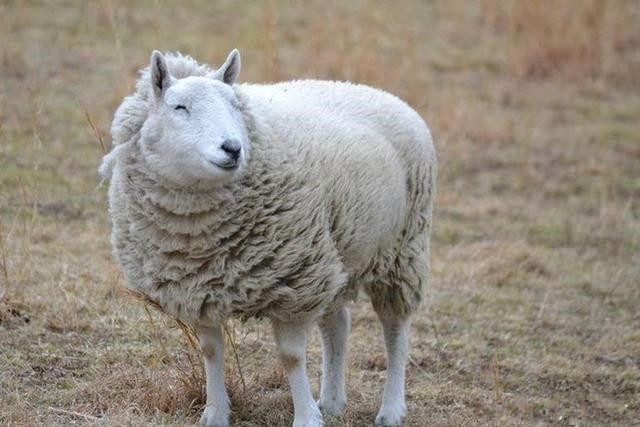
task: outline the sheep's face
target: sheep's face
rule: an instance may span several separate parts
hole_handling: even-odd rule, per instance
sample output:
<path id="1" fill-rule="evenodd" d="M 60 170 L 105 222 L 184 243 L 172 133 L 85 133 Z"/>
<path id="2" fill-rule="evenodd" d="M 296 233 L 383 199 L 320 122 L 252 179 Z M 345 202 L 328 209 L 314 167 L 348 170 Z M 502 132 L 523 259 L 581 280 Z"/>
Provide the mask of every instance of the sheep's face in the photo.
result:
<path id="1" fill-rule="evenodd" d="M 154 51 L 151 63 L 151 77 L 155 98 L 155 105 L 142 129 L 141 148 L 146 161 L 150 168 L 173 183 L 187 187 L 199 185 L 211 186 L 216 183 L 225 182 L 237 175 L 246 165 L 249 145 L 246 128 L 235 93 L 231 86 L 239 69 L 239 56 L 235 50 L 220 69 L 211 76 L 203 77 L 193 76 L 177 80 L 170 76 L 163 55 Z"/>

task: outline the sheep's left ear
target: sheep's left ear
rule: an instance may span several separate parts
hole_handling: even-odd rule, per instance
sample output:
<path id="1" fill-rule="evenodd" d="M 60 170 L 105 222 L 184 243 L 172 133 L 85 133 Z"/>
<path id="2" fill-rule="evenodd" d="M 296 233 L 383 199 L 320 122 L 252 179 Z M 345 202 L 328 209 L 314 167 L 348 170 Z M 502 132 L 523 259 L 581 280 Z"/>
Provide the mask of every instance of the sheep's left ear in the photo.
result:
<path id="1" fill-rule="evenodd" d="M 229 54 L 226 60 L 222 66 L 214 73 L 213 77 L 226 83 L 230 85 L 234 83 L 236 80 L 240 71 L 241 65 L 241 60 L 239 51 L 237 49 L 233 49 Z"/>

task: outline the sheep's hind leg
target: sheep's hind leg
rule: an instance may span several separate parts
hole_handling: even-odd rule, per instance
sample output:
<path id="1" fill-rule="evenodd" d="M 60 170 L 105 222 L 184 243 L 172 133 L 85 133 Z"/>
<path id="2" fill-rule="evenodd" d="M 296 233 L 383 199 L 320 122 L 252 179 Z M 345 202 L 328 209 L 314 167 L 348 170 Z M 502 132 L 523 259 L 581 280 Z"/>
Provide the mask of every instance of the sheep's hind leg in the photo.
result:
<path id="1" fill-rule="evenodd" d="M 321 390 L 319 404 L 321 411 L 325 414 L 333 416 L 341 416 L 346 408 L 346 398 L 344 373 L 347 350 L 347 341 L 350 329 L 350 312 L 345 306 L 338 309 L 325 314 L 318 323 L 322 338 L 323 354 L 323 364 Z"/>
<path id="2" fill-rule="evenodd" d="M 274 334 L 281 360 L 287 374 L 294 405 L 294 427 L 317 427 L 323 425 L 322 415 L 316 403 L 313 399 L 306 369 L 306 347 L 308 324 L 302 324 L 298 322 L 281 322 L 273 321 Z"/>
<path id="3" fill-rule="evenodd" d="M 221 326 L 209 327 L 198 326 L 196 328 L 204 358 L 206 377 L 206 405 L 201 420 L 202 425 L 206 427 L 216 427 L 229 426 L 230 406 L 230 401 L 225 386 L 223 359 L 224 357 L 224 341 Z"/>
<path id="4" fill-rule="evenodd" d="M 387 354 L 387 377 L 384 389 L 382 405 L 375 421 L 376 425 L 387 426 L 393 426 L 401 424 L 406 414 L 405 395 L 405 369 L 408 356 L 409 333 L 411 321 L 410 316 L 402 316 L 392 312 L 379 311 L 378 315 L 382 324 Z"/>

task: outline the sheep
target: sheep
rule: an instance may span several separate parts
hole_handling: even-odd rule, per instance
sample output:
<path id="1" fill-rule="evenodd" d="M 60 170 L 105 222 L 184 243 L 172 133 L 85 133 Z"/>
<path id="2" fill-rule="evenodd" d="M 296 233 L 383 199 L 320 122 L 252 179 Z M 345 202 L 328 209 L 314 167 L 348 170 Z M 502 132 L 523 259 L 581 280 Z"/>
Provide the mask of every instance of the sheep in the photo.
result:
<path id="1" fill-rule="evenodd" d="M 400 425 L 406 413 L 404 384 L 411 319 L 424 298 L 429 272 L 430 240 L 436 173 L 436 156 L 430 133 L 421 117 L 403 101 L 381 90 L 346 82 L 302 80 L 270 84 L 235 84 L 241 61 L 239 51 L 233 50 L 219 69 L 213 69 L 179 53 L 152 52 L 149 66 L 142 71 L 134 93 L 124 99 L 115 114 L 111 130 L 114 147 L 103 159 L 99 172 L 111 181 L 108 192 L 113 253 L 129 286 L 159 304 L 165 311 L 192 326 L 198 335 L 205 363 L 207 399 L 201 422 L 208 427 L 229 425 L 230 402 L 225 388 L 223 366 L 224 343 L 221 326 L 228 318 L 267 318 L 272 322 L 277 349 L 288 378 L 294 405 L 294 426 L 323 426 L 323 414 L 341 416 L 346 406 L 344 369 L 350 322 L 348 306 L 362 289 L 369 297 L 382 325 L 387 355 L 387 375 L 380 409 L 374 421 L 378 425 Z M 320 399 L 314 402 L 306 370 L 305 348 L 310 326 L 317 324 L 322 336 L 323 364 Z"/>

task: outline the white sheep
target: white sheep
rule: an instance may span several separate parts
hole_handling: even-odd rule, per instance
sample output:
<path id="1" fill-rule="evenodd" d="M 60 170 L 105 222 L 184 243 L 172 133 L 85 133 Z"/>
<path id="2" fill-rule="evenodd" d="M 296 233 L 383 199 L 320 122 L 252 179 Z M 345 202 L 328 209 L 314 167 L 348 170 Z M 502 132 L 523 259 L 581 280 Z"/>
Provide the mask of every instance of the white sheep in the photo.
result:
<path id="1" fill-rule="evenodd" d="M 399 425 L 405 416 L 404 379 L 411 317 L 423 299 L 429 271 L 429 249 L 436 162 L 431 136 L 423 120 L 408 105 L 388 93 L 365 86 L 340 82 L 305 80 L 266 85 L 234 84 L 240 69 L 240 55 L 235 49 L 217 71 L 183 55 L 153 52 L 150 66 L 142 71 L 135 93 L 125 99 L 116 112 L 111 130 L 115 147 L 104 159 L 100 172 L 111 179 L 109 192 L 113 251 L 129 286 L 159 303 L 165 311 L 192 325 L 200 337 L 207 377 L 207 403 L 202 420 L 207 427 L 229 425 L 230 403 L 224 384 L 222 323 L 229 317 L 267 317 L 272 321 L 277 347 L 289 380 L 295 409 L 294 426 L 322 426 L 322 413 L 340 416 L 346 407 L 344 369 L 350 318 L 346 305 L 362 288 L 369 296 L 383 326 L 388 362 L 382 405 L 375 420 L 378 425 Z M 314 402 L 306 371 L 305 348 L 309 327 L 316 322 L 321 330 L 323 349 L 323 372 L 319 402 Z"/>

